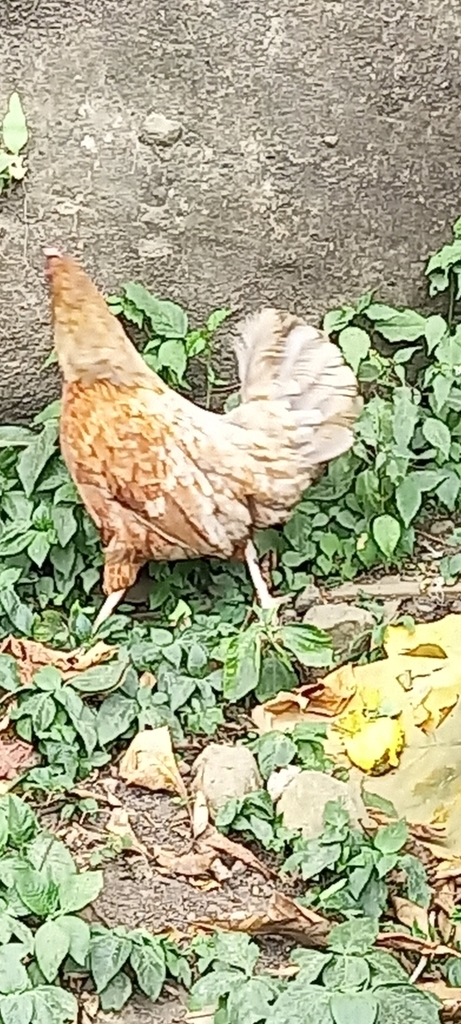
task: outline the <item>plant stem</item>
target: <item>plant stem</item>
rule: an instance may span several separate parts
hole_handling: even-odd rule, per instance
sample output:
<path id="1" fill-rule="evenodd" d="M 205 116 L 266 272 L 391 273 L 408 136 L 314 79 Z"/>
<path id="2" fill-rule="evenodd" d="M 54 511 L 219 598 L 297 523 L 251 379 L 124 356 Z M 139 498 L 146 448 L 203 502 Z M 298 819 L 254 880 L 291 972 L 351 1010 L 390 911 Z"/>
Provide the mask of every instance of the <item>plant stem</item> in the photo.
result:
<path id="1" fill-rule="evenodd" d="M 454 312 L 456 297 L 456 292 L 457 282 L 456 275 L 452 269 L 449 270 L 449 294 L 447 318 L 449 328 L 451 329 L 453 322 Z"/>

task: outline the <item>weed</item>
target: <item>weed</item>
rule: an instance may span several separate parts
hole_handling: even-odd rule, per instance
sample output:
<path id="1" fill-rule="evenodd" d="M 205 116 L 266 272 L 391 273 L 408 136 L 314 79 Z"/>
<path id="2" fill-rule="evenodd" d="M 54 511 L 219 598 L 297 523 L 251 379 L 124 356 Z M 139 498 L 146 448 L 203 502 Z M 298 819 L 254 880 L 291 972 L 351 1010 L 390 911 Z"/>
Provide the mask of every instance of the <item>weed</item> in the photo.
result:
<path id="1" fill-rule="evenodd" d="M 294 949 L 289 956 L 298 971 L 290 981 L 265 972 L 256 973 L 255 969 L 259 958 L 259 947 L 247 936 L 242 934 L 220 935 L 195 940 L 192 944 L 201 976 L 191 988 L 190 1007 L 198 1012 L 205 1007 L 215 1007 L 215 1024 L 298 1024 L 316 1024 L 320 1021 L 324 1024 L 371 1024 L 378 1019 L 381 1024 L 395 1024 L 416 1018 L 420 1024 L 438 1024 L 440 1003 L 435 997 L 422 992 L 411 984 L 409 976 L 392 955 L 374 946 L 378 930 L 375 921 L 362 919 L 345 923 L 332 929 L 326 951 L 302 948 Z"/>
<path id="2" fill-rule="evenodd" d="M 15 182 L 23 179 L 26 173 L 26 169 L 21 152 L 28 143 L 28 129 L 20 98 L 17 92 L 13 92 L 9 99 L 7 112 L 4 116 L 1 127 L 0 170 L 0 194 Z"/>

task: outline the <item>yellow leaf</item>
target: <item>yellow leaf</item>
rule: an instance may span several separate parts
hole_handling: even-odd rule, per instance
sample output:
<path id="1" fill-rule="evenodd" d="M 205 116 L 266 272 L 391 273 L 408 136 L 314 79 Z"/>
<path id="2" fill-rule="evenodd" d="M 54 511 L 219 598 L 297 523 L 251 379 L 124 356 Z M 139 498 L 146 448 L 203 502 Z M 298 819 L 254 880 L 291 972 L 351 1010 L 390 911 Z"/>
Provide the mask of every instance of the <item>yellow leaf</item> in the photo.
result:
<path id="1" fill-rule="evenodd" d="M 345 750 L 351 762 L 365 772 L 372 774 L 380 774 L 390 768 L 398 765 L 399 757 L 404 745 L 404 733 L 400 723 L 397 719 L 382 717 L 364 722 L 361 728 L 353 734 L 345 737 L 344 742 Z"/>

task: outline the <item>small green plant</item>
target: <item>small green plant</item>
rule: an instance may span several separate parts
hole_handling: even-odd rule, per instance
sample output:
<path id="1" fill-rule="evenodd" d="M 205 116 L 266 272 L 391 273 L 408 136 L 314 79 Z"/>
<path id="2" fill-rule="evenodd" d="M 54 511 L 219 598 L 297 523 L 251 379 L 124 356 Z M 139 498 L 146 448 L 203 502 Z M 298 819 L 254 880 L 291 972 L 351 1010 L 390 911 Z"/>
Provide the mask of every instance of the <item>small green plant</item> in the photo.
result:
<path id="1" fill-rule="evenodd" d="M 22 180 L 27 172 L 21 152 L 28 143 L 28 132 L 26 120 L 18 92 L 13 92 L 10 97 L 7 111 L 3 119 L 1 127 L 0 158 L 0 194 L 16 181 Z"/>
<path id="2" fill-rule="evenodd" d="M 191 979 L 188 963 L 171 943 L 141 930 L 129 931 L 121 927 L 113 929 L 91 926 L 80 916 L 80 911 L 97 898 L 103 887 L 102 871 L 79 872 L 71 854 L 61 841 L 41 828 L 37 818 L 25 802 L 14 796 L 0 797 L 0 1016 L 3 1024 L 59 1024 L 76 1019 L 77 1000 L 70 990 L 70 979 L 77 974 L 87 975 L 93 982 L 104 1010 L 120 1010 L 136 985 L 153 1000 L 157 999 L 168 973 L 186 983 Z"/>
<path id="3" fill-rule="evenodd" d="M 298 832 L 291 831 L 284 827 L 266 790 L 259 790 L 240 799 L 231 799 L 220 809 L 216 818 L 216 826 L 224 832 L 241 832 L 249 840 L 256 840 L 266 849 L 287 855 L 281 869 L 281 873 L 298 876 L 311 885 L 303 899 L 326 913 L 375 917 L 381 916 L 388 902 L 388 888 L 385 878 L 392 872 L 400 872 L 405 880 L 406 893 L 409 899 L 421 906 L 427 907 L 430 899 L 430 891 L 424 866 L 416 857 L 403 851 L 409 836 L 405 821 L 396 821 L 377 830 L 374 837 L 351 825 L 348 812 L 340 801 L 328 801 L 324 814 L 324 830 L 318 838 L 306 839 Z"/>
<path id="4" fill-rule="evenodd" d="M 190 390 L 185 377 L 190 361 L 198 357 L 204 363 L 206 382 L 206 407 L 210 405 L 212 388 L 225 383 L 216 376 L 212 363 L 215 335 L 218 328 L 233 312 L 229 309 L 220 309 L 211 313 L 205 325 L 198 329 L 189 329 L 188 317 L 184 309 L 172 301 L 160 300 L 141 285 L 131 282 L 124 286 L 121 295 L 109 296 L 107 300 L 110 309 L 116 315 L 120 315 L 143 331 L 145 340 L 142 350 L 143 356 L 149 366 L 163 377 L 170 386 Z"/>
<path id="5" fill-rule="evenodd" d="M 374 945 L 379 930 L 373 920 L 360 920 L 338 925 L 330 933 L 327 951 L 299 948 L 291 951 L 290 960 L 299 969 L 294 978 L 289 980 L 255 970 L 259 957 L 259 947 L 244 934 L 223 935 L 197 939 L 192 943 L 201 976 L 191 988 L 190 1009 L 199 1011 L 206 1007 L 214 1007 L 214 1024 L 301 1024 L 352 1024 L 404 1024 L 411 1019 L 418 1020 L 419 1024 L 439 1024 L 441 1004 L 437 998 L 422 992 L 412 984 L 408 974 L 393 956 Z"/>

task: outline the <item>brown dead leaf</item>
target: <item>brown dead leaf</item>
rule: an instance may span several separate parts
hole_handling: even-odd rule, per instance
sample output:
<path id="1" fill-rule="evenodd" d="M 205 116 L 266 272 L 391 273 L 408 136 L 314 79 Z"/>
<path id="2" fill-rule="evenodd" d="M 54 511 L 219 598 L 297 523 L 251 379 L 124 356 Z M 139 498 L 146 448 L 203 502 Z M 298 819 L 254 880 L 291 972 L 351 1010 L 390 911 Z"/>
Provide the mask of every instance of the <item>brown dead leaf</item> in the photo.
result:
<path id="1" fill-rule="evenodd" d="M 24 772 L 30 768 L 40 763 L 40 758 L 32 745 L 18 738 L 4 737 L 0 739 L 0 779 L 5 780 L 12 780 L 16 779 Z"/>
<path id="2" fill-rule="evenodd" d="M 421 991 L 435 995 L 438 998 L 446 1005 L 445 1008 L 456 1008 L 461 1002 L 461 987 L 450 986 L 441 979 L 436 981 L 428 981 L 418 982 L 417 986 Z"/>
<path id="3" fill-rule="evenodd" d="M 103 641 L 99 641 L 87 651 L 62 651 L 53 649 L 39 642 L 31 640 L 10 636 L 3 639 L 0 644 L 0 654 L 10 654 L 17 660 L 22 683 L 28 685 L 36 671 L 45 666 L 55 666 L 65 678 L 69 677 L 108 660 L 113 657 L 117 650 L 115 646 L 108 645 Z"/>
<path id="4" fill-rule="evenodd" d="M 192 817 L 192 825 L 194 838 L 197 838 L 204 833 L 209 823 L 209 815 L 207 801 L 203 791 L 199 789 L 196 793 L 194 803 Z"/>
<path id="5" fill-rule="evenodd" d="M 332 685 L 330 685 L 330 675 L 320 682 L 304 686 L 292 692 L 281 691 L 273 698 L 254 708 L 251 717 L 259 732 L 263 733 L 274 730 L 284 731 L 292 729 L 298 723 L 312 720 L 316 721 L 320 718 L 330 719 L 341 713 L 348 705 L 356 690 L 356 686 L 353 676 L 348 670 L 350 666 L 345 665 L 343 674 L 336 673 Z"/>
<path id="6" fill-rule="evenodd" d="M 178 769 L 172 747 L 168 726 L 163 726 L 155 729 L 140 731 L 133 740 L 121 760 L 119 770 L 120 777 L 130 785 L 137 785 L 154 791 L 161 790 L 177 793 L 187 799 L 187 790 Z"/>
<path id="7" fill-rule="evenodd" d="M 128 812 L 122 808 L 115 807 L 112 811 L 108 822 L 105 829 L 110 833 L 130 840 L 130 848 L 144 856 L 148 855 L 145 846 L 140 842 L 131 826 Z"/>
<path id="8" fill-rule="evenodd" d="M 306 945 L 321 948 L 326 947 L 331 925 L 327 919 L 316 913 L 295 903 L 291 898 L 275 891 L 264 910 L 248 915 L 240 911 L 233 912 L 225 918 L 196 920 L 193 924 L 193 930 L 213 931 L 217 928 L 229 931 L 245 932 L 252 935 L 281 935 Z"/>
<path id="9" fill-rule="evenodd" d="M 426 937 L 429 933 L 429 929 L 428 910 L 406 899 L 394 896 L 392 902 L 397 919 L 401 923 L 413 931 L 415 924 L 421 933 Z"/>
<path id="10" fill-rule="evenodd" d="M 208 875 L 212 870 L 214 863 L 217 859 L 215 851 L 211 850 L 196 853 L 191 851 L 183 854 L 176 854 L 175 852 L 155 845 L 151 848 L 153 857 L 159 867 L 170 874 L 177 875 L 181 875 L 188 878 L 195 877 L 203 877 Z"/>
<path id="11" fill-rule="evenodd" d="M 251 851 L 241 844 L 230 839 L 226 836 L 217 831 L 214 827 L 210 826 L 201 838 L 199 845 L 209 847 L 236 860 L 240 861 L 247 866 L 260 873 L 268 880 L 275 878 L 275 874 L 260 861 Z"/>
<path id="12" fill-rule="evenodd" d="M 183 1019 L 187 1024 L 213 1024 L 215 1018 L 216 1006 L 209 1006 L 197 1011 L 187 1011 Z"/>

